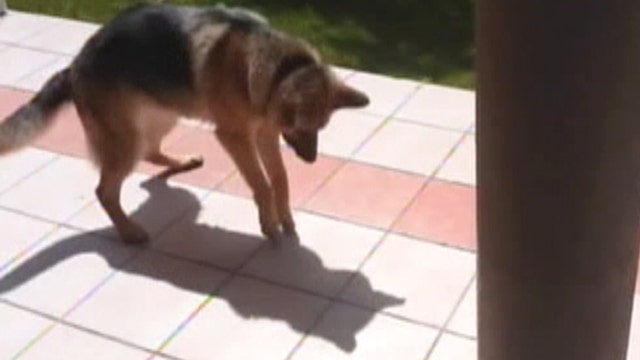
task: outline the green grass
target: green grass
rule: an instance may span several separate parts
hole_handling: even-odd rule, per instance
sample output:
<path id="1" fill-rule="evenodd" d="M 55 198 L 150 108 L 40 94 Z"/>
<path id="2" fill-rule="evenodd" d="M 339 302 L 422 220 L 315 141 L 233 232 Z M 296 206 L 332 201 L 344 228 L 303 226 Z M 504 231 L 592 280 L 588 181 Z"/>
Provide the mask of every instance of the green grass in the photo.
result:
<path id="1" fill-rule="evenodd" d="M 259 11 L 269 18 L 275 27 L 301 36 L 316 46 L 330 63 L 367 71 L 468 88 L 474 87 L 473 60 L 473 0 L 239 0 L 225 0 L 226 5 L 240 5 Z M 13 9 L 61 16 L 91 21 L 105 22 L 121 9 L 137 0 L 10 0 L 9 5 Z M 174 0 L 164 2 L 198 4 L 202 5 L 222 2 L 217 0 Z"/>

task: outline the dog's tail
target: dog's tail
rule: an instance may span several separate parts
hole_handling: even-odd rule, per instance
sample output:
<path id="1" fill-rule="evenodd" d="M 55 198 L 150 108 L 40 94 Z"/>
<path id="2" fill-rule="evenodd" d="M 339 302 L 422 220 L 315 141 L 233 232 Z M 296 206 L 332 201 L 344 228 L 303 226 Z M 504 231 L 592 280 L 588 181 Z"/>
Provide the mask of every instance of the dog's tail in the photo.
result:
<path id="1" fill-rule="evenodd" d="M 72 88 L 70 76 L 70 69 L 67 68 L 57 73 L 50 78 L 36 95 L 26 104 L 21 107 L 2 122 L 0 122 L 0 155 L 11 151 L 16 150 L 26 145 L 45 131 L 52 122 L 58 109 L 64 104 L 71 101 L 72 97 Z"/>

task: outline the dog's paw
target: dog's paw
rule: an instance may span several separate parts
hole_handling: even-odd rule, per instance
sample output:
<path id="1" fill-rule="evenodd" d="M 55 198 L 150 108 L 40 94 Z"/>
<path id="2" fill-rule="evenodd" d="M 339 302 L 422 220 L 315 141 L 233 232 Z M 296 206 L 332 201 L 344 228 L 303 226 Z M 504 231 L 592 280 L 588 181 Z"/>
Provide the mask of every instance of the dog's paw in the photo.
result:
<path id="1" fill-rule="evenodd" d="M 277 208 L 278 212 L 278 217 L 282 227 L 282 229 L 287 236 L 294 235 L 296 234 L 296 227 L 290 207 L 288 203 L 283 203 L 279 203 Z"/>
<path id="2" fill-rule="evenodd" d="M 282 227 L 285 234 L 285 235 L 290 236 L 297 236 L 296 226 L 294 221 L 292 217 L 285 217 L 282 221 Z"/>
<path id="3" fill-rule="evenodd" d="M 199 168 L 203 166 L 204 164 L 204 157 L 201 155 L 191 155 L 186 158 L 183 163 L 183 168 L 187 171 Z"/>
<path id="4" fill-rule="evenodd" d="M 287 230 L 270 232 L 271 233 L 265 235 L 272 249 L 280 249 L 284 247 L 288 248 L 298 246 L 300 241 L 299 237 L 294 227 L 292 227 Z"/>
<path id="5" fill-rule="evenodd" d="M 261 225 L 261 231 L 264 236 L 268 241 L 272 249 L 277 249 L 281 248 L 284 244 L 288 242 L 290 235 L 282 231 L 277 223 L 273 223 L 269 225 Z"/>

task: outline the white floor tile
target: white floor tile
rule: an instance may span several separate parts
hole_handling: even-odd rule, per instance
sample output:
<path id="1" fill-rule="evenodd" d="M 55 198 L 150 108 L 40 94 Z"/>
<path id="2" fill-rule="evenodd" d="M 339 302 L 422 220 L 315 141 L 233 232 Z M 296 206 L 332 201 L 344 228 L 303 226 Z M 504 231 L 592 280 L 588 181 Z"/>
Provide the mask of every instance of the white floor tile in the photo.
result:
<path id="1" fill-rule="evenodd" d="M 206 208 L 212 217 L 218 218 L 217 225 L 222 229 L 243 234 L 262 238 L 259 222 L 257 207 L 252 200 L 216 192 L 212 192 L 206 199 L 204 203 L 204 208 Z"/>
<path id="2" fill-rule="evenodd" d="M 458 333 L 473 337 L 477 337 L 477 290 L 476 283 L 475 280 L 473 284 L 469 289 L 466 294 L 448 326 L 449 329 Z"/>
<path id="3" fill-rule="evenodd" d="M 99 25 L 65 19 L 59 19 L 56 24 L 45 31 L 39 32 L 34 35 L 21 40 L 21 45 L 52 52 L 62 53 L 68 55 L 75 55 L 89 38 L 98 30 Z"/>
<path id="4" fill-rule="evenodd" d="M 116 242 L 66 229 L 61 229 L 48 236 L 27 254 L 11 265 L 0 280 L 0 297 L 36 310 L 58 317 L 63 315 L 123 263 L 134 254 L 135 248 L 122 245 Z"/>
<path id="5" fill-rule="evenodd" d="M 416 173 L 424 175 L 430 175 L 438 168 L 455 145 L 461 139 L 462 134 L 456 132 L 443 130 L 395 121 L 389 121 L 356 153 L 355 158 L 369 163 Z"/>
<path id="6" fill-rule="evenodd" d="M 0 205 L 55 221 L 63 221 L 81 209 L 90 202 L 95 200 L 95 194 L 94 190 L 98 182 L 98 174 L 88 162 L 70 157 L 60 157 L 42 169 L 0 196 Z"/>
<path id="7" fill-rule="evenodd" d="M 0 67 L 2 70 L 0 73 L 0 85 L 16 87 L 18 80 L 33 73 L 54 62 L 59 57 L 56 55 L 40 51 L 33 50 L 15 47 L 11 47 L 0 53 Z"/>
<path id="8" fill-rule="evenodd" d="M 363 111 L 386 117 L 390 116 L 403 102 L 407 100 L 414 91 L 421 85 L 417 82 L 401 79 L 397 79 L 380 75 L 361 72 L 358 72 L 347 79 L 347 83 L 352 86 L 368 95 L 370 103 L 367 107 L 362 109 Z"/>
<path id="9" fill-rule="evenodd" d="M 69 360 L 73 359 L 110 360 L 142 360 L 150 358 L 150 354 L 140 350 L 85 332 L 78 330 L 68 326 L 60 325 L 55 328 L 26 352 L 20 359 L 29 360 Z"/>
<path id="10" fill-rule="evenodd" d="M 54 18 L 19 12 L 11 10 L 4 16 L 0 20 L 0 42 L 17 43 L 24 39 L 46 30 L 53 26 L 57 23 Z"/>
<path id="11" fill-rule="evenodd" d="M 245 233 L 227 230 L 219 225 L 220 219 L 219 212 L 205 208 L 201 210 L 191 210 L 170 228 L 164 232 L 152 245 L 154 248 L 183 257 L 210 264 L 231 270 L 236 269 L 246 262 L 249 256 L 251 256 L 264 241 L 262 237 Z M 232 197 L 219 197 L 221 204 L 228 201 Z M 233 208 L 233 199 L 229 208 Z"/>
<path id="12" fill-rule="evenodd" d="M 380 302 L 380 297 L 371 296 L 370 287 L 405 300 L 403 304 L 387 307 L 385 311 L 437 326 L 442 326 L 453 311 L 475 271 L 475 259 L 472 254 L 417 240 L 410 239 L 397 235 L 389 235 L 363 267 L 363 277 L 351 283 L 341 297 L 353 303 L 376 309 L 385 308 Z M 366 282 L 367 278 L 371 285 Z"/>
<path id="13" fill-rule="evenodd" d="M 318 147 L 320 152 L 324 154 L 329 155 L 346 158 L 350 157 L 354 152 L 384 121 L 384 117 L 369 114 L 362 112 L 344 110 L 336 112 L 329 123 L 326 128 L 319 133 L 319 140 Z"/>
<path id="14" fill-rule="evenodd" d="M 181 358 L 198 359 L 234 360 L 240 359 L 282 360 L 287 356 L 302 337 L 305 332 L 309 330 L 327 304 L 325 300 L 291 290 L 280 288 L 256 281 L 239 277 L 235 279 L 223 289 L 220 295 L 212 300 L 170 343 L 164 352 Z"/>
<path id="15" fill-rule="evenodd" d="M 299 245 L 295 241 L 285 242 L 279 250 L 265 247 L 245 266 L 242 271 L 265 279 L 332 297 L 341 289 L 354 274 L 358 267 L 382 235 L 381 232 L 347 223 L 305 213 L 295 213 L 300 241 Z"/>
<path id="16" fill-rule="evenodd" d="M 28 148 L 6 156 L 0 157 L 0 193 L 5 191 L 18 182 L 42 167 L 56 158 L 58 156 L 53 153 L 33 148 Z"/>
<path id="17" fill-rule="evenodd" d="M 5 359 L 11 359 L 16 355 L 52 323 L 51 321 L 44 318 L 16 308 L 0 303 L 0 324 L 2 324 L 2 336 L 0 336 L 0 358 Z"/>
<path id="18" fill-rule="evenodd" d="M 4 210 L 0 210 L 0 229 L 2 229 L 2 234 L 0 237 L 0 276 L 6 271 L 6 267 L 11 263 L 18 261 L 20 255 L 49 233 L 53 231 L 56 227 L 54 224 L 45 222 Z"/>
<path id="19" fill-rule="evenodd" d="M 477 345 L 476 341 L 463 338 L 447 334 L 444 334 L 437 344 L 434 350 L 428 360 L 477 360 Z"/>
<path id="20" fill-rule="evenodd" d="M 631 321 L 631 329 L 629 338 L 628 353 L 628 360 L 640 360 L 640 294 L 635 294 L 633 304 L 633 309 Z"/>
<path id="21" fill-rule="evenodd" d="M 18 80 L 14 84 L 19 88 L 36 92 L 40 90 L 47 80 L 49 80 L 54 74 L 70 65 L 72 58 L 68 56 L 59 56 L 57 60 L 46 66 Z"/>
<path id="22" fill-rule="evenodd" d="M 323 360 L 327 359 L 336 360 L 347 359 L 380 360 L 396 359 L 409 360 L 423 360 L 434 341 L 437 334 L 437 330 L 414 324 L 347 305 L 334 304 L 307 338 L 293 356 L 293 360 Z"/>
<path id="23" fill-rule="evenodd" d="M 475 93 L 467 90 L 429 84 L 422 87 L 399 111 L 396 115 L 396 117 L 456 130 L 467 130 L 471 124 L 475 122 Z"/>
<path id="24" fill-rule="evenodd" d="M 451 155 L 442 167 L 437 173 L 436 177 L 441 179 L 474 186 L 476 185 L 476 156 L 475 135 L 467 135 L 461 143 Z"/>
<path id="25" fill-rule="evenodd" d="M 125 211 L 135 221 L 144 227 L 147 232 L 152 236 L 156 235 L 169 226 L 181 216 L 190 209 L 198 209 L 201 205 L 201 199 L 205 196 L 206 191 L 198 188 L 160 180 L 152 180 L 146 175 L 135 174 L 128 177 L 123 186 L 121 197 L 121 203 Z M 89 230 L 108 228 L 109 235 L 117 237 L 111 221 L 99 202 L 95 201 L 67 222 L 71 225 Z"/>
<path id="26" fill-rule="evenodd" d="M 227 274 L 204 267 L 171 258 L 157 253 L 147 252 L 111 279 L 68 317 L 69 321 L 83 326 L 147 348 L 156 348 L 177 329 L 180 324 L 199 306 L 209 294 L 215 290 Z"/>

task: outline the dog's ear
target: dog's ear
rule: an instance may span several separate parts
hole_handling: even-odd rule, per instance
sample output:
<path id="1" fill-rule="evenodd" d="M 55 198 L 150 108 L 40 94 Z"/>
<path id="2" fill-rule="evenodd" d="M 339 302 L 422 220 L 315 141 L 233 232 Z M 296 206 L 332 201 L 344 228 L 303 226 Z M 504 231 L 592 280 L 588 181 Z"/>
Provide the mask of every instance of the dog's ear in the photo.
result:
<path id="1" fill-rule="evenodd" d="M 345 84 L 338 84 L 335 88 L 333 96 L 333 106 L 335 109 L 346 108 L 359 108 L 367 106 L 370 102 L 368 96 L 362 92 Z"/>
<path id="2" fill-rule="evenodd" d="M 281 84 L 290 79 L 292 74 L 317 62 L 318 57 L 317 52 L 300 40 L 280 34 L 267 38 L 260 37 L 250 40 L 248 66 L 248 90 L 251 106 L 261 110 L 265 110 L 271 97 Z"/>

